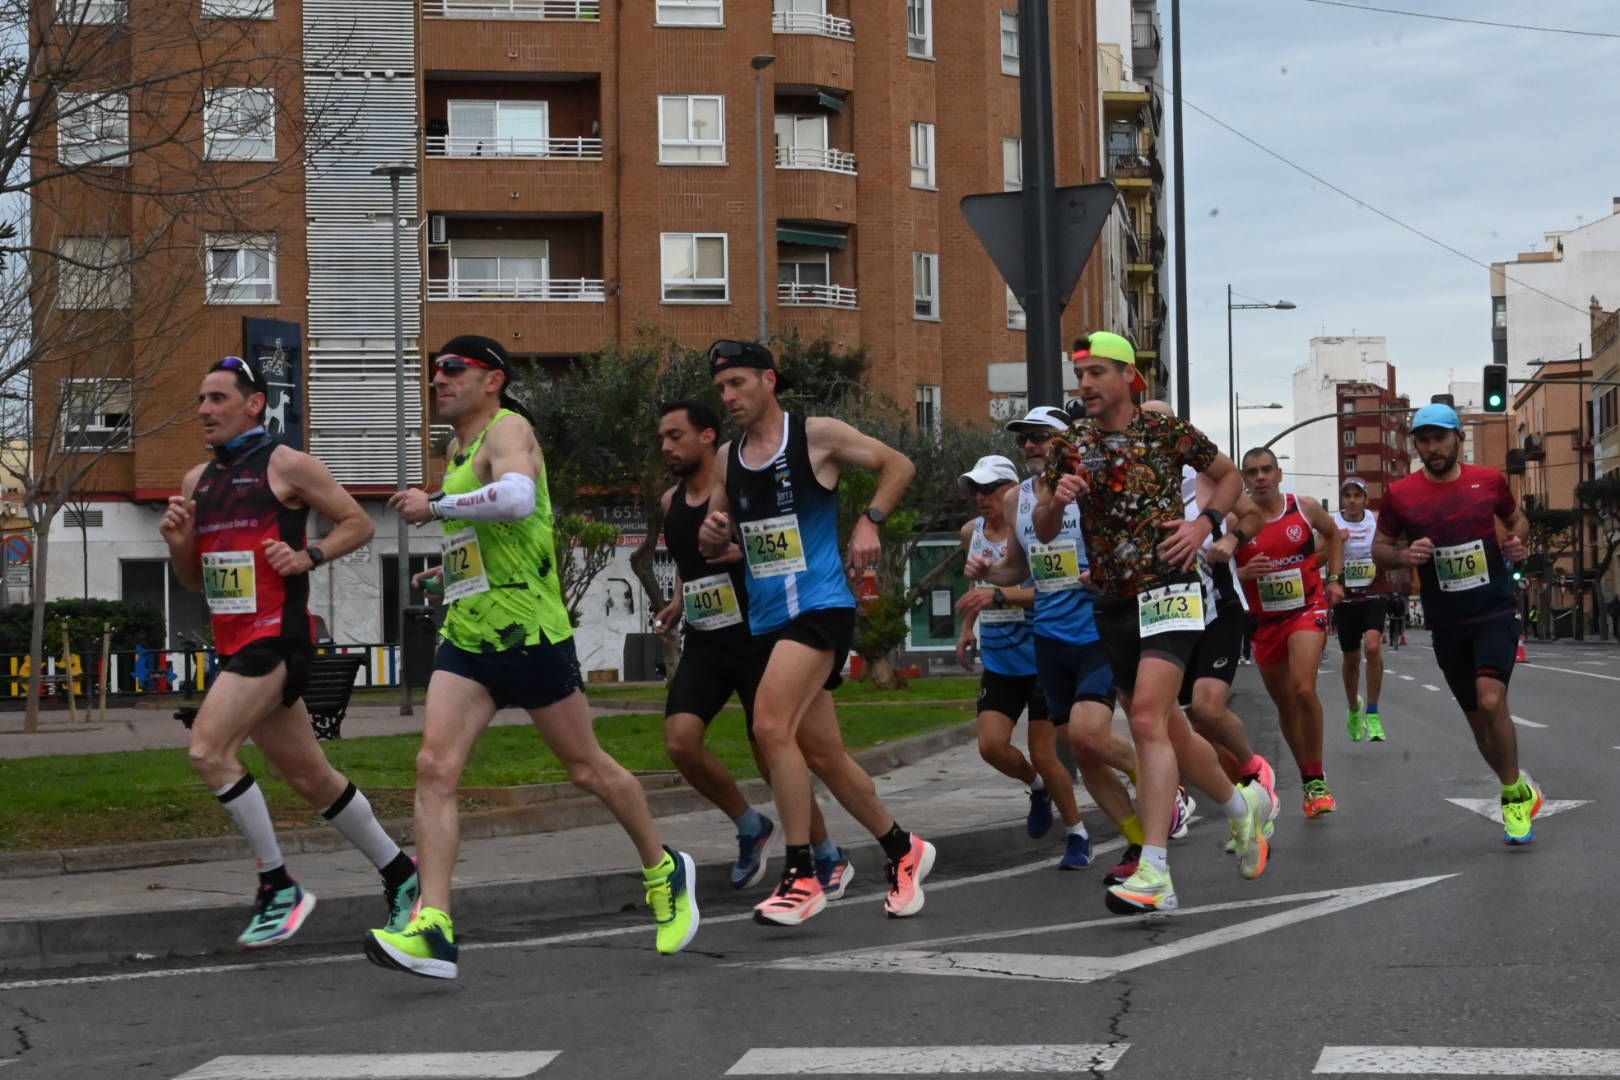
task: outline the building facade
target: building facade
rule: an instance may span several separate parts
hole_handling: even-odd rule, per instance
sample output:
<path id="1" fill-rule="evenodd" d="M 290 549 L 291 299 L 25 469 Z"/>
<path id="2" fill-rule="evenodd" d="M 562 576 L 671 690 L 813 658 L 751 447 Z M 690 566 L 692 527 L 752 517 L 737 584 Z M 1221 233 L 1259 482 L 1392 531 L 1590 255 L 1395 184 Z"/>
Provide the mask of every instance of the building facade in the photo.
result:
<path id="1" fill-rule="evenodd" d="M 1350 436 L 1358 441 L 1346 443 L 1346 429 L 1333 418 L 1341 414 L 1340 385 L 1380 388 L 1393 398 L 1395 383 L 1394 367 L 1388 362 L 1386 339 L 1380 336 L 1315 337 L 1310 340 L 1307 362 L 1293 372 L 1293 413 L 1296 423 L 1322 417 L 1294 433 L 1293 467 L 1288 469 L 1296 492 L 1318 498 L 1330 506 L 1336 506 L 1340 480 L 1347 475 L 1346 462 L 1355 459 L 1359 468 L 1362 442 L 1366 442 L 1365 452 L 1371 466 L 1374 452 L 1370 418 L 1362 418 L 1349 428 Z M 1378 460 L 1387 463 L 1387 456 L 1379 455 Z"/>
<path id="2" fill-rule="evenodd" d="M 1587 306 L 1594 300 L 1613 309 L 1620 301 L 1620 197 L 1615 198 L 1609 214 L 1572 230 L 1544 233 L 1543 249 L 1520 253 L 1515 259 L 1492 264 L 1491 279 L 1493 362 L 1508 364 L 1510 378 L 1526 378 L 1535 364 L 1590 356 L 1590 326 Z"/>
<path id="3" fill-rule="evenodd" d="M 1381 384 L 1365 381 L 1336 383 L 1336 391 L 1339 476 L 1334 488 L 1334 505 L 1337 501 L 1337 492 L 1345 479 L 1355 475 L 1365 481 L 1370 503 L 1376 510 L 1388 485 L 1411 471 L 1410 413 L 1408 397 L 1396 392 L 1394 366 L 1386 365 L 1387 383 Z"/>

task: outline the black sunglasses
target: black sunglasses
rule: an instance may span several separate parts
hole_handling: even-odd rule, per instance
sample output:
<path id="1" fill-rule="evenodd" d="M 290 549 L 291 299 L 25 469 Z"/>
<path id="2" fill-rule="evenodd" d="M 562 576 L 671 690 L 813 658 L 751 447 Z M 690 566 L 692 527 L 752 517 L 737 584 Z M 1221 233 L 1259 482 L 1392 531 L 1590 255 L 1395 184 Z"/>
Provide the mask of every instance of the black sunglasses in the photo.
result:
<path id="1" fill-rule="evenodd" d="M 1041 444 L 1048 442 L 1056 436 L 1058 432 L 1052 431 L 1031 430 L 1018 433 L 1017 439 L 1020 444 L 1031 441 Z"/>
<path id="2" fill-rule="evenodd" d="M 1003 486 L 1012 482 L 1003 480 L 991 483 L 982 483 L 970 480 L 967 485 L 974 494 L 992 495 L 1001 490 Z"/>
<path id="3" fill-rule="evenodd" d="M 492 365 L 475 359 L 471 359 L 455 354 L 448 354 L 438 358 L 435 362 L 434 368 L 435 372 L 442 371 L 452 375 L 461 373 L 471 367 L 475 367 L 485 370 L 498 370 Z"/>

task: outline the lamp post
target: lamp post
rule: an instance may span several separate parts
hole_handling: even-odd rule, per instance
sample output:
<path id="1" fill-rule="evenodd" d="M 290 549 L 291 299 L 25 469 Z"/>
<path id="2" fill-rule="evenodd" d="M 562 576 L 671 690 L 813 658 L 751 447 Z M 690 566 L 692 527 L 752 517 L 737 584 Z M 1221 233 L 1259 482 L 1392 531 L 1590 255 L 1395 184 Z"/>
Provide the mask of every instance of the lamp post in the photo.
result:
<path id="1" fill-rule="evenodd" d="M 1229 282 L 1227 289 L 1228 382 L 1229 388 L 1229 432 L 1231 440 L 1230 455 L 1235 462 L 1239 460 L 1237 405 L 1236 401 L 1232 322 L 1232 311 L 1268 309 L 1281 310 L 1293 310 L 1297 306 L 1288 300 L 1280 300 L 1274 303 L 1255 302 L 1234 304 L 1232 287 Z"/>
<path id="2" fill-rule="evenodd" d="M 1232 457 L 1234 461 L 1238 461 L 1237 457 L 1239 441 L 1236 411 L 1249 410 L 1279 410 L 1285 408 L 1282 404 L 1274 402 L 1265 404 L 1241 404 L 1234 393 L 1233 398 L 1233 429 L 1232 433 L 1233 449 Z"/>
<path id="3" fill-rule="evenodd" d="M 763 345 L 768 339 L 767 317 L 766 228 L 764 187 L 765 165 L 763 130 L 763 71 L 778 59 L 772 54 L 759 54 L 751 58 L 750 65 L 754 72 L 755 80 L 756 206 L 758 315 L 758 342 Z"/>
<path id="4" fill-rule="evenodd" d="M 404 319 L 400 214 L 401 178 L 416 175 L 416 167 L 410 163 L 376 167 L 370 174 L 389 178 L 391 199 L 391 225 L 394 316 L 396 439 L 396 491 L 403 492 L 407 486 L 404 342 Z M 405 675 L 406 609 L 409 603 L 410 576 L 408 524 L 402 515 L 397 515 L 397 612 L 396 623 L 400 693 L 400 715 L 412 715 L 413 710 L 410 686 Z"/>

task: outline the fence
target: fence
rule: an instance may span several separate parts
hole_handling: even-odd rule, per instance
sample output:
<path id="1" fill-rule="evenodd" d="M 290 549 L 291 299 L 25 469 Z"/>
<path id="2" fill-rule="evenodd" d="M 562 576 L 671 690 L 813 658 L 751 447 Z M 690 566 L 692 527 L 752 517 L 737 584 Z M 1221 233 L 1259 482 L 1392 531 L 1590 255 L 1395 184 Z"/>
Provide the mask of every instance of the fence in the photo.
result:
<path id="1" fill-rule="evenodd" d="M 205 692 L 219 665 L 213 649 L 138 650 L 117 651 L 107 654 L 107 693 L 131 695 L 180 692 L 188 695 Z M 48 657 L 41 693 L 46 697 L 65 693 L 67 680 L 71 678 L 75 695 L 99 694 L 102 668 L 100 655 L 93 652 L 85 654 L 74 653 L 65 666 L 60 656 Z M 316 653 L 360 654 L 363 659 L 355 687 L 398 687 L 399 683 L 399 648 L 394 644 L 317 645 Z M 12 654 L 5 657 L 8 693 L 14 700 L 27 696 L 31 665 L 29 656 Z"/>

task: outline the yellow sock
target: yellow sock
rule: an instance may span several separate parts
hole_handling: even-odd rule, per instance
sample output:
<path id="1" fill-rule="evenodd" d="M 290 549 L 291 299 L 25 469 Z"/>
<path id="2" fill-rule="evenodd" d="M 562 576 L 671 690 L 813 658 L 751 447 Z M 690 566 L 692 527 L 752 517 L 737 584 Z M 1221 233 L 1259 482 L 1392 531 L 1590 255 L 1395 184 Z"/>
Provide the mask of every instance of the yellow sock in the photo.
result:
<path id="1" fill-rule="evenodd" d="M 1144 844 L 1144 835 L 1142 823 L 1138 815 L 1133 815 L 1119 824 L 1120 830 L 1130 844 L 1140 845 Z"/>

